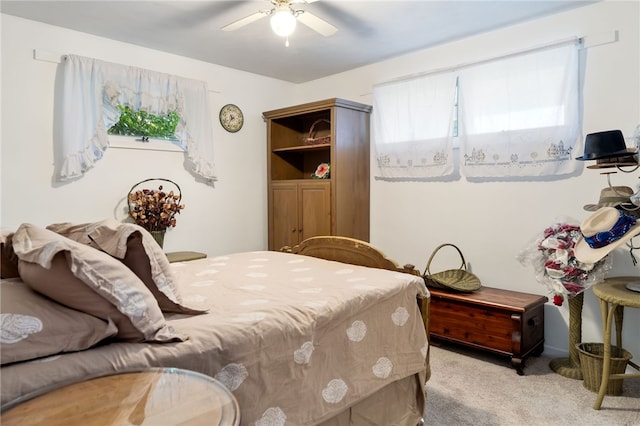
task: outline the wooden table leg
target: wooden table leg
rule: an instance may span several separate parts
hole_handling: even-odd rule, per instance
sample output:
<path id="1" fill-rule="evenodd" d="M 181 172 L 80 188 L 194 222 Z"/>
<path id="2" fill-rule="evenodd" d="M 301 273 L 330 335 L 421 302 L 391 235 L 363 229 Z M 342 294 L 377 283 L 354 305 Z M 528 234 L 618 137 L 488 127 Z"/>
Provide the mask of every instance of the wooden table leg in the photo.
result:
<path id="1" fill-rule="evenodd" d="M 616 330 L 616 346 L 622 349 L 622 330 L 624 314 L 624 306 L 618 304 L 614 310 L 614 314 Z"/>
<path id="2" fill-rule="evenodd" d="M 614 314 L 617 310 L 618 306 L 613 303 L 610 308 L 608 302 L 600 299 L 600 303 L 603 325 L 603 336 L 604 354 L 602 371 L 600 387 L 596 401 L 593 407 L 594 409 L 599 410 L 608 387 L 610 370 L 611 356 L 611 330 Z"/>

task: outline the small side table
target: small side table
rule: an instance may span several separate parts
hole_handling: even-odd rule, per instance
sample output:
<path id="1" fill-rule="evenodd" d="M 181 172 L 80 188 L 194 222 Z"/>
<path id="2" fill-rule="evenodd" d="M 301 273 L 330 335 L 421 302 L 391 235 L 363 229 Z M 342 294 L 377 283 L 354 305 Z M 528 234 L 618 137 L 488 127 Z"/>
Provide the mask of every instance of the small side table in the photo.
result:
<path id="1" fill-rule="evenodd" d="M 179 251 L 177 252 L 172 252 L 166 253 L 167 258 L 170 263 L 178 262 L 195 260 L 205 258 L 208 256 L 204 253 L 192 251 Z"/>
<path id="2" fill-rule="evenodd" d="M 597 284 L 592 287 L 594 293 L 600 300 L 600 304 L 603 326 L 603 340 L 604 348 L 602 378 L 598 395 L 593 408 L 599 410 L 607 390 L 608 383 L 610 379 L 640 378 L 640 374 L 631 373 L 613 374 L 610 373 L 611 358 L 611 334 L 614 316 L 616 324 L 616 346 L 622 349 L 622 337 L 623 311 L 624 307 L 640 308 L 640 293 L 632 291 L 625 287 L 628 283 L 640 280 L 640 277 L 617 277 L 606 279 L 602 282 Z M 630 361 L 627 363 L 640 372 L 640 366 Z"/>
<path id="3" fill-rule="evenodd" d="M 3 426 L 31 424 L 45 424 L 49 426 L 114 424 L 157 425 L 161 424 L 182 425 L 218 425 L 222 426 L 239 425 L 240 419 L 240 412 L 238 404 L 232 393 L 218 381 L 208 376 L 192 371 L 174 368 L 155 368 L 142 371 L 109 375 L 61 387 L 34 398 L 9 404 L 8 408 L 0 418 Z"/>

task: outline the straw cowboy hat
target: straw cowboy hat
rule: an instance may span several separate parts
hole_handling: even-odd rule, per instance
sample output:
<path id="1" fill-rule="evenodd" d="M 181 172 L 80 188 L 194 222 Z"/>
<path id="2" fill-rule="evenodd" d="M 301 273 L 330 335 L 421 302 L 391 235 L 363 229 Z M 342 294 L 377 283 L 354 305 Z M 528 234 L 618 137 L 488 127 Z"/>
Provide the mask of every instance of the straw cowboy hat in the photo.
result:
<path id="1" fill-rule="evenodd" d="M 618 247 L 622 245 L 640 233 L 640 221 L 637 217 L 627 214 L 613 207 L 602 207 L 595 212 L 582 222 L 580 226 L 582 238 L 579 239 L 574 248 L 574 255 L 580 262 L 587 263 L 596 263 Z"/>
<path id="2" fill-rule="evenodd" d="M 627 155 L 628 153 L 623 134 L 620 130 L 602 131 L 586 135 L 584 153 L 582 156 L 575 159 L 584 161 L 589 160 L 595 160 L 610 157 Z"/>
<path id="3" fill-rule="evenodd" d="M 591 211 L 595 211 L 602 207 L 615 207 L 620 205 L 627 204 L 630 209 L 636 207 L 631 202 L 630 198 L 634 193 L 632 188 L 625 186 L 604 187 L 601 191 L 599 200 L 597 204 L 590 204 L 584 205 L 584 210 Z"/>

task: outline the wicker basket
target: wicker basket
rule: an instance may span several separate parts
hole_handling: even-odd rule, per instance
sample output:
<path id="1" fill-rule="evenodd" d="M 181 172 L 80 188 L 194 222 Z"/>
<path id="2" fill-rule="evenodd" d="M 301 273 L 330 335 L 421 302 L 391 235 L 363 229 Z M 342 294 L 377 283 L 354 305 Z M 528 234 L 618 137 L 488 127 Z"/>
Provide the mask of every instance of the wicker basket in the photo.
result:
<path id="1" fill-rule="evenodd" d="M 480 279 L 474 274 L 468 271 L 465 259 L 460 249 L 452 243 L 445 243 L 440 245 L 433 251 L 428 260 L 423 276 L 426 285 L 429 287 L 439 288 L 464 292 L 472 292 L 480 289 L 481 285 Z M 451 269 L 433 273 L 430 270 L 431 263 L 437 252 L 446 246 L 450 246 L 456 249 L 461 259 L 461 266 L 457 269 Z"/>
<path id="2" fill-rule="evenodd" d="M 593 392 L 599 392 L 603 370 L 604 348 L 604 343 L 580 343 L 576 345 L 578 351 L 584 379 L 583 383 L 584 387 Z M 610 374 L 621 374 L 625 372 L 628 362 L 632 357 L 631 353 L 624 349 L 611 345 L 611 355 Z M 623 388 L 623 379 L 609 380 L 607 388 L 606 395 L 621 395 Z"/>
<path id="3" fill-rule="evenodd" d="M 321 124 L 328 125 L 326 130 L 330 130 L 330 121 L 326 119 L 319 119 L 314 122 L 310 128 L 308 135 L 305 141 L 306 144 L 311 145 L 323 144 L 327 144 L 331 142 L 331 136 L 329 135 L 324 136 L 316 137 L 317 131 L 318 131 L 317 126 Z"/>
<path id="4" fill-rule="evenodd" d="M 158 219 L 144 223 L 137 222 L 134 212 L 137 208 L 136 204 L 131 197 L 137 198 L 136 195 L 146 191 L 157 192 L 162 186 L 162 192 L 168 193 L 173 192 L 175 197 L 171 199 L 171 203 L 180 206 L 182 198 L 181 190 L 177 183 L 165 178 L 149 178 L 141 181 L 132 186 L 127 196 L 127 203 L 129 215 L 136 223 L 149 231 L 160 247 L 163 247 L 165 232 L 169 226 L 166 222 L 172 220 L 176 214 L 180 214 L 180 208 L 164 213 L 169 213 L 169 218 L 162 219 L 162 224 Z M 152 215 L 157 218 L 160 215 Z M 147 188 L 149 186 L 152 188 Z"/>

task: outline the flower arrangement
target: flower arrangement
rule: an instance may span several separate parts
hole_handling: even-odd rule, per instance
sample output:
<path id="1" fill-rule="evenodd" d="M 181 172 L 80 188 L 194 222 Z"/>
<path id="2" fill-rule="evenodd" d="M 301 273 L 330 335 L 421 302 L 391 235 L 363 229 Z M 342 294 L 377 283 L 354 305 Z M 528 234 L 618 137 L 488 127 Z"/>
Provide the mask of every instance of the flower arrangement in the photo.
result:
<path id="1" fill-rule="evenodd" d="M 312 174 L 312 178 L 315 179 L 328 179 L 330 176 L 330 164 L 328 163 L 322 163 L 317 166 L 316 171 Z"/>
<path id="2" fill-rule="evenodd" d="M 553 295 L 553 303 L 558 306 L 562 305 L 565 298 L 578 295 L 603 278 L 604 274 L 610 267 L 610 262 L 605 258 L 594 264 L 584 263 L 577 260 L 573 251 L 576 243 L 581 237 L 580 227 L 571 223 L 563 222 L 558 222 L 544 229 L 543 233 L 518 256 L 521 263 L 531 263 L 535 270 L 537 280 L 546 286 Z"/>
<path id="3" fill-rule="evenodd" d="M 176 226 L 176 220 L 175 215 L 180 213 L 185 206 L 180 203 L 181 195 L 172 191 L 167 192 L 163 191 L 163 186 L 160 184 L 157 190 L 149 189 L 143 189 L 135 191 L 131 191 L 128 196 L 129 204 L 129 214 L 133 219 L 137 225 L 141 226 L 149 231 L 165 231 L 167 228 Z"/>

